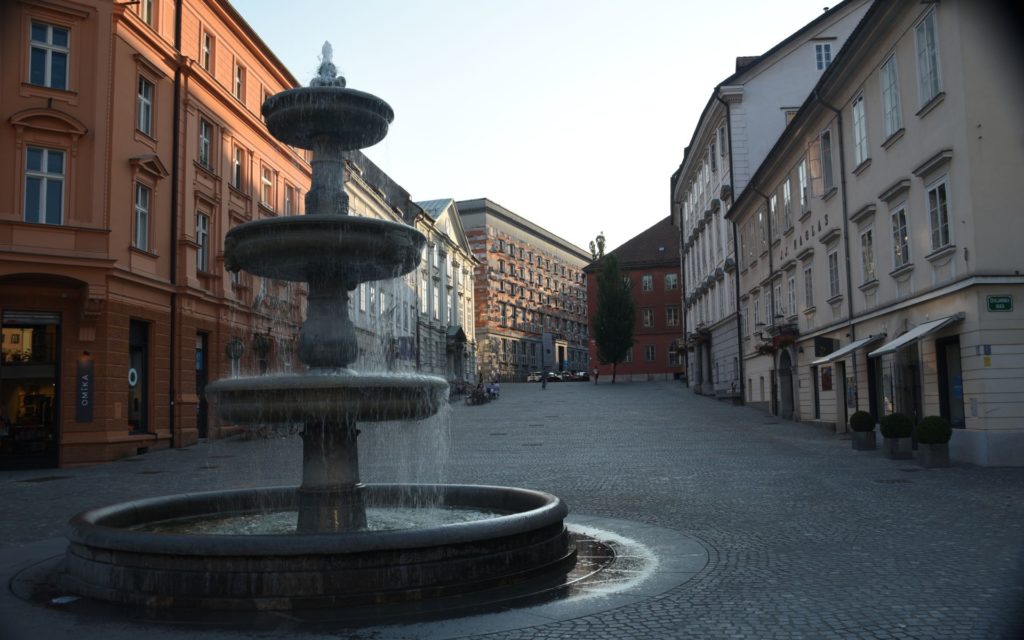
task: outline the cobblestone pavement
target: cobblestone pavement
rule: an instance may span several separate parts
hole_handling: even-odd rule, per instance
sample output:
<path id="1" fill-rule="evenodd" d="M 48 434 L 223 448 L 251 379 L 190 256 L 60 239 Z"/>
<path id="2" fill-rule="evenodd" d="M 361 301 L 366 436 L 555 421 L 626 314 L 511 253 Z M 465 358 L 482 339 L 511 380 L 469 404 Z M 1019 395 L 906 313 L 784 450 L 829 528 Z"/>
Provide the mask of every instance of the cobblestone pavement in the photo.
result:
<path id="1" fill-rule="evenodd" d="M 592 616 L 487 636 L 491 638 L 863 638 L 1020 638 L 1024 630 L 1024 469 L 975 468 L 919 469 L 913 461 L 891 461 L 876 452 L 852 452 L 850 442 L 810 426 L 775 420 L 755 411 L 696 397 L 676 382 L 602 384 L 572 383 L 504 385 L 502 399 L 483 406 L 453 405 L 450 435 L 442 419 L 420 427 L 395 425 L 364 434 L 363 470 L 366 480 L 442 479 L 449 482 L 511 485 L 549 491 L 565 499 L 574 513 L 633 520 L 677 530 L 703 541 L 712 554 L 703 573 L 662 596 Z M 0 548 L 62 535 L 68 517 L 79 510 L 120 500 L 194 490 L 298 483 L 299 440 L 295 437 L 211 442 L 86 469 L 0 472 Z M 444 472 L 429 472 L 430 444 L 439 433 L 451 436 Z M 399 473 L 398 468 L 423 467 L 419 474 Z"/>

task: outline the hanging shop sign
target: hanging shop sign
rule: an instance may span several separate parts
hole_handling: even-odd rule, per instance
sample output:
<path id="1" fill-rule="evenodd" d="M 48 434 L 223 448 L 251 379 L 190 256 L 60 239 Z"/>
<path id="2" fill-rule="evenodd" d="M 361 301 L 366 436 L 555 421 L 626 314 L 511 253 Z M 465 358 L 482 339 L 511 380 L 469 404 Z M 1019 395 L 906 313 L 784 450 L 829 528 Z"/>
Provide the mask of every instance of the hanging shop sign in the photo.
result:
<path id="1" fill-rule="evenodd" d="M 91 423 L 93 419 L 94 379 L 94 361 L 90 356 L 84 355 L 78 359 L 76 366 L 75 422 L 80 423 Z"/>

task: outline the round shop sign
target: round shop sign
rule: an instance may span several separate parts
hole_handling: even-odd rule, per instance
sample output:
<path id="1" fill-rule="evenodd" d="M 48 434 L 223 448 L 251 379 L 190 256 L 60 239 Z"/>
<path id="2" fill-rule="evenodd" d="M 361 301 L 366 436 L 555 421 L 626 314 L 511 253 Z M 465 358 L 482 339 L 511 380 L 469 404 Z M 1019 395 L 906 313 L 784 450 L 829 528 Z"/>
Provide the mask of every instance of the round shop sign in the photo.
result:
<path id="1" fill-rule="evenodd" d="M 134 368 L 130 368 L 128 374 L 128 378 L 129 385 L 132 389 L 137 385 L 138 381 L 138 371 Z"/>

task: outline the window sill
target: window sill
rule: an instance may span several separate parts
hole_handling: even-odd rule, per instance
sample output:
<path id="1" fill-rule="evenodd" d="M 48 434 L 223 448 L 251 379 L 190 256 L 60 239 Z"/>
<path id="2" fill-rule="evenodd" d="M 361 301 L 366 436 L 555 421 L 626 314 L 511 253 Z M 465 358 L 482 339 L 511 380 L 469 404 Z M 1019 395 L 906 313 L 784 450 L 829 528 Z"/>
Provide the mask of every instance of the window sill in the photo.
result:
<path id="1" fill-rule="evenodd" d="M 157 149 L 158 141 L 149 134 L 136 128 L 134 131 L 134 138 L 136 141 L 146 145 L 155 151 Z"/>
<path id="2" fill-rule="evenodd" d="M 908 262 L 908 263 L 897 268 L 889 272 L 889 276 L 893 278 L 899 278 L 902 276 L 908 275 L 912 272 L 914 268 L 914 264 L 912 262 Z"/>
<path id="3" fill-rule="evenodd" d="M 131 252 L 140 254 L 155 259 L 159 258 L 159 255 L 147 249 L 143 249 L 133 245 L 128 248 Z"/>
<path id="4" fill-rule="evenodd" d="M 822 200 L 827 201 L 834 197 L 838 190 L 836 186 L 832 186 L 821 196 Z"/>
<path id="5" fill-rule="evenodd" d="M 865 293 L 869 293 L 873 291 L 878 288 L 879 282 L 876 277 L 871 279 L 865 282 L 858 287 L 861 291 Z"/>
<path id="6" fill-rule="evenodd" d="M 194 167 L 214 179 L 219 179 L 219 177 L 213 170 L 211 166 L 205 165 L 198 160 L 193 160 Z"/>
<path id="7" fill-rule="evenodd" d="M 842 302 L 844 297 L 841 293 L 827 299 L 826 302 L 830 305 L 836 305 Z"/>
<path id="8" fill-rule="evenodd" d="M 803 313 L 806 317 L 807 316 L 813 315 L 816 311 L 816 307 L 814 306 L 804 308 Z"/>
<path id="9" fill-rule="evenodd" d="M 809 207 L 808 208 L 802 211 L 798 219 L 801 222 L 805 220 L 811 215 L 811 211 Z"/>
<path id="10" fill-rule="evenodd" d="M 71 90 L 57 89 L 40 85 L 36 85 L 28 82 L 22 82 L 20 94 L 23 97 L 38 97 L 57 100 L 76 106 L 79 102 L 79 95 L 77 91 Z"/>
<path id="11" fill-rule="evenodd" d="M 854 168 L 853 167 L 852 173 L 858 176 L 869 168 L 871 164 L 871 158 L 866 158 Z"/>
<path id="12" fill-rule="evenodd" d="M 881 147 L 886 150 L 887 150 L 897 142 L 904 136 L 905 132 L 905 128 L 901 127 L 890 135 L 882 142 Z"/>
<path id="13" fill-rule="evenodd" d="M 934 264 L 935 263 L 951 256 L 956 252 L 956 245 L 951 244 L 940 248 L 925 256 L 926 260 Z"/>
<path id="14" fill-rule="evenodd" d="M 793 234 L 795 230 L 796 229 L 792 226 L 787 227 L 783 232 L 783 237 L 787 237 Z"/>
<path id="15" fill-rule="evenodd" d="M 923 105 L 915 115 L 919 118 L 923 118 L 944 101 L 945 92 L 941 91 Z"/>
<path id="16" fill-rule="evenodd" d="M 258 204 L 259 211 L 263 213 L 268 217 L 277 217 L 276 211 L 268 204 L 262 201 L 261 200 Z"/>

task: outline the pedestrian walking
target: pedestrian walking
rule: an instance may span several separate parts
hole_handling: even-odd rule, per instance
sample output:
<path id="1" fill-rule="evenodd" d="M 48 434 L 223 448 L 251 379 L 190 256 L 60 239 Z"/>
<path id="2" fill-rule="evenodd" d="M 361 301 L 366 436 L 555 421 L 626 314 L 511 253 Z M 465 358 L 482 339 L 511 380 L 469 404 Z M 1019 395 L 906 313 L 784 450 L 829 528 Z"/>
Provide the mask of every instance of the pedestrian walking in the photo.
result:
<path id="1" fill-rule="evenodd" d="M 596 366 L 593 370 L 593 374 L 595 386 L 598 382 L 599 374 L 599 370 Z"/>

